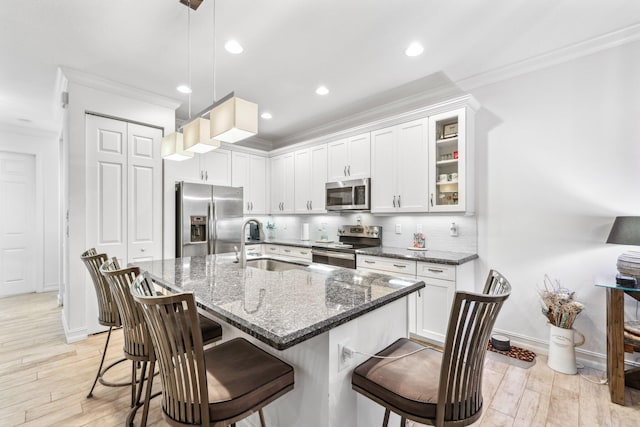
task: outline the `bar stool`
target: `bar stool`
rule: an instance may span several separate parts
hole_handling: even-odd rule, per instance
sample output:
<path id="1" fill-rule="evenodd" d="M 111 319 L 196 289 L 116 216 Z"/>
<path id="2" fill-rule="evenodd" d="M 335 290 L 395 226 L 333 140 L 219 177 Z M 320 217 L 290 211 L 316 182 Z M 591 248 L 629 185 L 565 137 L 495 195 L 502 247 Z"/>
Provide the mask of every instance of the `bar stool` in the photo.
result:
<path id="1" fill-rule="evenodd" d="M 148 414 L 149 400 L 161 394 L 160 391 L 151 397 L 152 379 L 155 362 L 152 343 L 146 323 L 140 306 L 134 301 L 130 291 L 131 285 L 140 273 L 139 268 L 135 267 L 120 269 L 117 261 L 114 257 L 111 261 L 106 261 L 100 266 L 100 271 L 107 281 L 119 311 L 123 326 L 125 358 L 132 361 L 131 388 L 131 409 L 126 421 L 127 425 L 132 425 L 136 412 L 140 407 L 144 406 L 141 426 L 146 426 Z M 203 338 L 204 346 L 222 339 L 221 325 L 203 316 L 199 316 L 199 325 Z M 147 379 L 147 397 L 141 402 L 142 391 L 146 377 Z M 136 365 L 142 361 L 141 378 L 137 379 Z M 149 368 L 147 373 L 147 362 L 149 362 Z M 148 292 L 153 292 L 151 287 Z"/>
<path id="2" fill-rule="evenodd" d="M 386 408 L 382 426 L 387 427 L 391 411 L 401 416 L 401 427 L 405 426 L 407 419 L 429 425 L 459 427 L 471 424 L 479 418 L 483 409 L 482 386 L 482 376 L 488 340 L 495 321 L 504 301 L 508 298 L 511 288 L 508 281 L 498 281 L 498 286 L 485 287 L 485 293 L 456 292 L 448 327 L 443 354 L 437 351 L 404 338 L 399 339 L 357 367 L 352 373 L 352 389 Z"/>
<path id="3" fill-rule="evenodd" d="M 118 309 L 113 299 L 109 286 L 100 273 L 99 268 L 107 258 L 107 254 L 98 254 L 94 248 L 90 248 L 81 255 L 81 259 L 84 263 L 90 274 L 96 293 L 98 305 L 98 320 L 100 325 L 109 327 L 108 333 L 97 374 L 87 398 L 91 398 L 94 389 L 98 381 L 105 386 L 114 387 L 127 386 L 131 383 L 114 383 L 104 380 L 103 375 L 110 369 L 116 365 L 126 360 L 122 358 L 112 363 L 103 369 L 103 366 L 113 327 L 120 327 L 121 323 Z"/>
<path id="4" fill-rule="evenodd" d="M 294 388 L 294 372 L 291 366 L 241 338 L 236 338 L 205 350 L 202 345 L 202 337 L 198 330 L 195 299 L 192 293 L 184 293 L 166 296 L 154 296 L 148 291 L 150 280 L 144 276 L 138 276 L 131 289 L 135 299 L 142 307 L 153 342 L 162 380 L 163 392 L 162 408 L 164 417 L 173 426 L 196 425 L 220 427 L 232 425 L 255 412 L 259 413 L 261 427 L 265 426 L 262 408 Z"/>

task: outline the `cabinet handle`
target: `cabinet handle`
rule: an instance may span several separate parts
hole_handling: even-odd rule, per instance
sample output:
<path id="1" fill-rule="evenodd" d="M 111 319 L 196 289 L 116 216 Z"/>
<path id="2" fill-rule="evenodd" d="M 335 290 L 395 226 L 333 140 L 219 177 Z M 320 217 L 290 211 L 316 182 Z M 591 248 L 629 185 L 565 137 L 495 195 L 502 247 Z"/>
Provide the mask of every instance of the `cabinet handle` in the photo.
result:
<path id="1" fill-rule="evenodd" d="M 247 211 L 251 210 L 250 209 L 250 205 L 248 201 L 247 203 Z"/>
<path id="2" fill-rule="evenodd" d="M 401 268 L 406 268 L 406 265 L 393 264 L 394 267 Z"/>
<path id="3" fill-rule="evenodd" d="M 302 255 L 307 255 L 308 253 L 309 252 L 303 251 L 298 252 Z"/>
<path id="4" fill-rule="evenodd" d="M 201 180 L 204 180 L 204 172 L 205 171 L 201 170 Z"/>
<path id="5" fill-rule="evenodd" d="M 421 290 L 418 290 L 418 297 L 421 297 Z"/>
<path id="6" fill-rule="evenodd" d="M 312 201 L 309 201 L 310 210 L 314 209 L 312 207 Z"/>
<path id="7" fill-rule="evenodd" d="M 310 210 L 309 203 L 309 201 L 306 201 L 306 206 L 307 210 Z"/>
<path id="8" fill-rule="evenodd" d="M 344 173 L 343 171 L 344 176 L 347 176 L 347 166 L 344 167 Z"/>
<path id="9" fill-rule="evenodd" d="M 430 198 L 430 204 L 433 208 L 433 193 L 431 193 Z"/>
<path id="10" fill-rule="evenodd" d="M 350 165 L 347 166 L 347 170 L 348 176 L 352 175 L 350 173 Z"/>
<path id="11" fill-rule="evenodd" d="M 251 207 L 251 211 L 253 211 L 253 202 L 250 202 Z"/>
<path id="12" fill-rule="evenodd" d="M 375 261 L 365 260 L 363 261 L 366 263 L 371 264 L 375 264 Z"/>
<path id="13" fill-rule="evenodd" d="M 208 181 L 208 171 L 205 171 L 205 181 Z"/>
<path id="14" fill-rule="evenodd" d="M 441 269 L 429 268 L 428 268 L 428 271 L 436 273 L 442 273 L 445 271 Z"/>
<path id="15" fill-rule="evenodd" d="M 140 250 L 141 252 L 145 252 L 145 248 L 141 248 Z"/>
<path id="16" fill-rule="evenodd" d="M 398 208 L 402 207 L 401 206 L 401 201 L 400 203 L 401 198 L 400 200 L 400 195 L 398 195 Z"/>
<path id="17" fill-rule="evenodd" d="M 396 207 L 396 197 L 394 194 L 393 199 L 393 207 Z"/>
<path id="18" fill-rule="evenodd" d="M 290 253 L 291 251 L 292 250 L 284 249 L 285 254 L 286 253 Z"/>

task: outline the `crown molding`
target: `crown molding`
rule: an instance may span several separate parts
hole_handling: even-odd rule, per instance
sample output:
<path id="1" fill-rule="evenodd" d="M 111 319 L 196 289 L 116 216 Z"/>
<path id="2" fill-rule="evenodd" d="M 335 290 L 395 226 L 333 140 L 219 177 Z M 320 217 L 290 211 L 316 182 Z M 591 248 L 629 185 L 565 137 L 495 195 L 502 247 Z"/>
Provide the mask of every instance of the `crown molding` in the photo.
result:
<path id="1" fill-rule="evenodd" d="M 549 67 L 602 51 L 640 40 L 640 24 L 635 24 L 630 26 L 583 41 L 557 49 L 516 62 L 454 81 L 465 92 L 481 87 L 531 72 Z"/>
<path id="2" fill-rule="evenodd" d="M 175 110 L 182 104 L 178 100 L 113 81 L 105 78 L 93 75 L 77 70 L 65 67 L 58 67 L 69 82 L 112 93 L 126 97 L 135 99 L 146 102 L 166 108 Z"/>
<path id="3" fill-rule="evenodd" d="M 440 102 L 424 106 L 408 111 L 396 114 L 338 131 L 325 134 L 296 143 L 278 148 L 269 152 L 269 156 L 271 157 L 319 144 L 346 138 L 368 132 L 422 118 L 461 107 L 467 107 L 474 111 L 478 110 L 480 105 L 476 99 L 470 95 L 463 95 Z"/>

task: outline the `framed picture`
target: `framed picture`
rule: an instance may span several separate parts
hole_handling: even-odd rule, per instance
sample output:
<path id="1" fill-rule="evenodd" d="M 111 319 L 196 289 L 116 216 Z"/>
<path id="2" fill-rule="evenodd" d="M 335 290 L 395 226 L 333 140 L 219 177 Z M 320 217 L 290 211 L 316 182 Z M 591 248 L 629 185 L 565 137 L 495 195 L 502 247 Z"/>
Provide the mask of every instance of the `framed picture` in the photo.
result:
<path id="1" fill-rule="evenodd" d="M 456 123 L 452 123 L 443 126 L 443 131 L 442 138 L 451 138 L 457 136 L 458 132 L 458 124 Z"/>

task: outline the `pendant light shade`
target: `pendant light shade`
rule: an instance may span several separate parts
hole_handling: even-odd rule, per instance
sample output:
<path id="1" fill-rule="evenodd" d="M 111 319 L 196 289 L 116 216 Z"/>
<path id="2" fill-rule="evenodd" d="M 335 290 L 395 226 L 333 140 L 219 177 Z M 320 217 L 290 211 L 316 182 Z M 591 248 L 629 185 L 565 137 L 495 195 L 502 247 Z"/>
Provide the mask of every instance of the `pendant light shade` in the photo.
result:
<path id="1" fill-rule="evenodd" d="M 209 120 L 199 117 L 198 117 L 183 127 L 184 139 L 184 149 L 193 153 L 205 153 L 220 147 L 221 143 L 210 138 L 210 124 Z"/>
<path id="2" fill-rule="evenodd" d="M 258 108 L 257 104 L 236 97 L 232 97 L 227 100 L 214 107 L 210 112 L 210 135 L 217 140 L 230 143 L 234 143 L 254 135 L 258 132 Z"/>
<path id="3" fill-rule="evenodd" d="M 194 154 L 190 152 L 184 150 L 183 139 L 183 135 L 177 132 L 173 132 L 162 139 L 161 146 L 161 157 L 166 160 L 179 161 L 186 160 L 192 158 Z"/>

